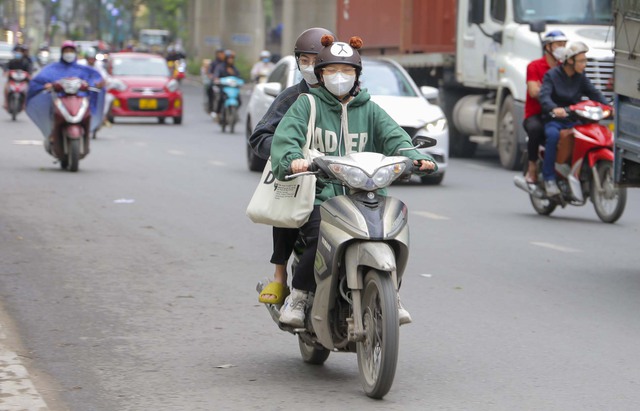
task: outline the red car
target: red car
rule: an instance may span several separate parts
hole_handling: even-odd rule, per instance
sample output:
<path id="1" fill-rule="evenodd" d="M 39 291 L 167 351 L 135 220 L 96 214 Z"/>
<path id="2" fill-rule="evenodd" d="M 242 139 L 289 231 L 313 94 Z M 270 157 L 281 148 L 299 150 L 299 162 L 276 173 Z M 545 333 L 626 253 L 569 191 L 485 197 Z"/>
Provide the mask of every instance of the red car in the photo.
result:
<path id="1" fill-rule="evenodd" d="M 123 52 L 110 54 L 109 59 L 108 71 L 111 77 L 107 84 L 107 88 L 114 97 L 108 116 L 109 121 L 113 122 L 115 117 L 157 117 L 159 122 L 163 124 L 167 117 L 172 117 L 174 124 L 182 124 L 183 99 L 179 84 L 172 76 L 163 57 L 157 55 L 144 53 Z"/>

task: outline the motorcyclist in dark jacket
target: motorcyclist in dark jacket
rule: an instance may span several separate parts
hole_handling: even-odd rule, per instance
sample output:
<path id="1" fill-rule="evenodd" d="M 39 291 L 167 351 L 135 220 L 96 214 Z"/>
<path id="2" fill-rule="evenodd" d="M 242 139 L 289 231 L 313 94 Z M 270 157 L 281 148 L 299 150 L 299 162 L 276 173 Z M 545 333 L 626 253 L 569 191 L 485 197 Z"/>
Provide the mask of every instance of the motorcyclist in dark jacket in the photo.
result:
<path id="1" fill-rule="evenodd" d="M 223 62 L 217 65 L 212 77 L 213 84 L 219 84 L 219 80 L 224 77 L 231 76 L 240 77 L 239 71 L 235 65 L 235 52 L 231 50 L 225 50 L 225 58 Z M 222 91 L 218 93 L 214 110 L 218 118 L 223 108 L 225 98 L 225 94 Z M 241 103 L 240 98 L 238 96 L 239 103 Z"/>
<path id="2" fill-rule="evenodd" d="M 33 65 L 27 54 L 27 50 L 26 46 L 19 44 L 14 47 L 14 58 L 10 60 L 7 66 L 6 75 L 12 70 L 21 70 L 25 71 L 31 75 Z M 7 80 L 4 87 L 4 93 L 3 108 L 7 109 L 8 94 L 9 88 L 9 83 Z"/>
<path id="3" fill-rule="evenodd" d="M 581 101 L 583 96 L 607 105 L 608 103 L 602 93 L 595 87 L 584 73 L 586 69 L 588 46 L 582 42 L 576 41 L 568 45 L 566 49 L 563 64 L 547 71 L 544 77 L 539 96 L 539 100 L 541 104 L 546 136 L 545 153 L 543 164 L 543 175 L 547 196 L 553 196 L 561 194 L 555 179 L 555 161 L 557 153 L 557 146 L 561 129 L 571 128 L 576 123 L 569 118 L 565 108 Z"/>
<path id="4" fill-rule="evenodd" d="M 262 119 L 258 122 L 248 142 L 256 155 L 265 160 L 269 158 L 273 136 L 278 125 L 287 111 L 298 98 L 299 94 L 309 92 L 309 87 L 318 87 L 318 81 L 314 72 L 314 67 L 316 55 L 323 47 L 321 43 L 322 36 L 326 34 L 333 35 L 329 30 L 322 28 L 311 28 L 301 33 L 295 43 L 294 52 L 298 68 L 304 78 L 299 83 L 287 88 L 278 95 L 269 108 Z M 286 269 L 287 262 L 291 254 L 298 235 L 298 229 L 294 229 L 273 227 L 273 251 L 271 263 L 275 265 L 274 281 L 267 285 L 260 294 L 259 301 L 264 303 L 281 304 L 289 293 L 287 282 L 288 275 Z"/>

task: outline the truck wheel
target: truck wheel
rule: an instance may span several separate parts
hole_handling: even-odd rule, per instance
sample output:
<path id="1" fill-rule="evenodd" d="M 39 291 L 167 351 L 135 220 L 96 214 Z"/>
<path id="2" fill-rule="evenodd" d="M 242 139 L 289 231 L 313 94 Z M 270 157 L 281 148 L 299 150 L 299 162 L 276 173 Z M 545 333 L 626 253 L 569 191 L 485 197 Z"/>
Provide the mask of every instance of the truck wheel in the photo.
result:
<path id="1" fill-rule="evenodd" d="M 515 124 L 514 107 L 512 96 L 507 96 L 504 101 L 500 111 L 498 130 L 498 151 L 501 164 L 505 169 L 516 170 L 521 167 L 522 151 L 519 146 L 518 141 L 517 128 L 517 124 Z"/>

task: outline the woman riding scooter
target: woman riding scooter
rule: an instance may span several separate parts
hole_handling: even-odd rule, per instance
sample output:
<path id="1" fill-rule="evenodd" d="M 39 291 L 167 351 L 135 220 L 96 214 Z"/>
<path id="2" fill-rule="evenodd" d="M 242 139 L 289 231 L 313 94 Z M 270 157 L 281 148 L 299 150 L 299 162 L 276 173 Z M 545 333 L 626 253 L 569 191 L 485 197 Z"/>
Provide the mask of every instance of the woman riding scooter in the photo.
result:
<path id="1" fill-rule="evenodd" d="M 76 78 L 86 82 L 87 87 L 97 87 L 102 88 L 104 80 L 98 71 L 91 67 L 77 64 L 77 50 L 75 44 L 68 40 L 62 43 L 61 50 L 61 57 L 59 62 L 49 64 L 43 68 L 32 79 L 27 97 L 27 114 L 38 127 L 44 135 L 44 145 L 47 152 L 51 152 L 50 144 L 53 127 L 53 106 L 51 97 L 42 91 L 50 91 L 56 81 L 66 78 Z M 92 133 L 102 123 L 104 99 L 104 88 L 98 93 L 89 93 L 89 106 L 91 114 L 91 129 Z"/>

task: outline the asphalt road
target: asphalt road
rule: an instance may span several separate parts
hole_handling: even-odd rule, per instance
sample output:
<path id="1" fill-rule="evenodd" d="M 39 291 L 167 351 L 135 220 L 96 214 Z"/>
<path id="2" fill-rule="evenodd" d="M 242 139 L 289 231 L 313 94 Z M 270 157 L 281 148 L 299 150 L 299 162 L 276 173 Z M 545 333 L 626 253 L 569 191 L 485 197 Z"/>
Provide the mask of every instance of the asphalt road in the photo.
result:
<path id="1" fill-rule="evenodd" d="M 185 84 L 186 108 L 183 125 L 159 124 L 154 120 L 123 120 L 100 132 L 78 173 L 63 172 L 39 144 L 42 137 L 23 113 L 14 123 L 6 113 L 0 113 L 0 292 L 0 349 L 14 354 L 33 382 L 33 389 L 24 391 L 24 401 L 42 398 L 48 409 L 77 411 L 365 409 L 370 410 L 636 410 L 640 408 L 640 297 L 640 254 L 636 252 L 640 228 L 640 190 L 630 190 L 626 212 L 615 225 L 600 223 L 591 205 L 557 210 L 551 217 L 536 216 L 526 196 L 511 183 L 514 173 L 502 169 L 491 149 L 470 160 L 453 159 L 442 186 L 396 185 L 389 193 L 406 201 L 411 214 L 412 251 L 401 295 L 415 322 L 401 329 L 400 357 L 394 385 L 383 401 L 369 400 L 361 391 L 355 354 L 332 354 L 323 367 L 302 364 L 295 337 L 279 331 L 257 299 L 256 282 L 270 274 L 271 229 L 251 223 L 243 213 L 259 176 L 246 170 L 243 131 L 223 134 L 202 109 L 200 91 L 195 84 Z M 0 394 L 0 410 L 39 409 L 14 406 L 17 395 Z M 17 378 L 0 354 L 0 383 Z"/>

